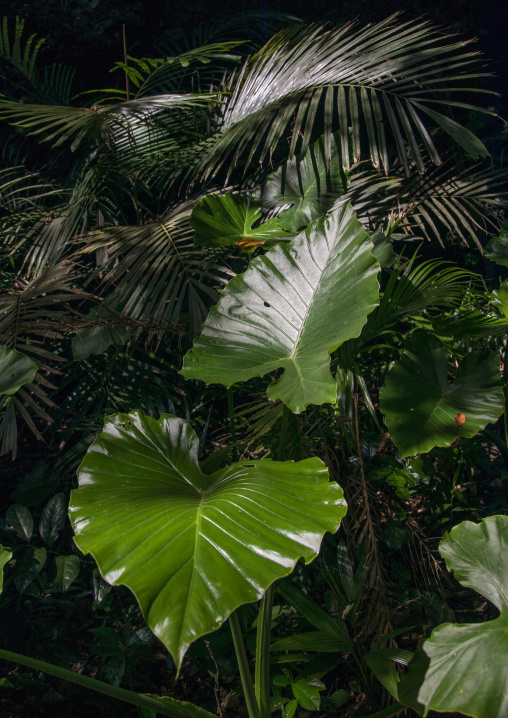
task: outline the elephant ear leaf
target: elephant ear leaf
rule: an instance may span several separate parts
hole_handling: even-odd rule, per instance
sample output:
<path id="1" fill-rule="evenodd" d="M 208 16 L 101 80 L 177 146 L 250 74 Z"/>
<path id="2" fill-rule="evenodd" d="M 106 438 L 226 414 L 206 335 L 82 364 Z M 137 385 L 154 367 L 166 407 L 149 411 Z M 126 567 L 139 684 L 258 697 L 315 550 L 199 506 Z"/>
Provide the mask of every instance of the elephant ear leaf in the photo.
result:
<path id="1" fill-rule="evenodd" d="M 242 248 L 253 248 L 274 240 L 278 241 L 292 236 L 283 230 L 276 219 L 270 219 L 259 226 L 253 227 L 261 218 L 262 210 L 260 206 L 244 195 L 234 194 L 211 194 L 202 198 L 193 210 L 191 217 L 191 225 L 195 231 L 194 241 L 197 246 L 215 247 L 225 245 L 236 245 Z"/>
<path id="2" fill-rule="evenodd" d="M 29 357 L 19 352 L 12 350 L 5 346 L 0 345 L 0 395 L 12 395 L 17 392 L 20 387 L 27 383 L 32 382 L 37 372 L 37 366 Z"/>
<path id="3" fill-rule="evenodd" d="M 485 252 L 484 253 L 486 257 L 500 265 L 508 267 L 508 220 L 506 220 L 501 227 L 499 236 L 492 238 L 485 248 Z"/>
<path id="4" fill-rule="evenodd" d="M 316 557 L 324 532 L 336 532 L 345 513 L 343 494 L 338 484 L 329 481 L 328 471 L 321 460 L 313 457 L 296 463 L 265 460 L 239 461 L 210 475 L 203 474 L 197 460 L 199 441 L 194 431 L 182 420 L 164 414 L 157 421 L 136 411 L 107 418 L 104 429 L 90 448 L 78 471 L 79 487 L 71 495 L 70 512 L 76 543 L 82 551 L 94 555 L 105 581 L 128 586 L 136 596 L 148 625 L 170 651 L 179 670 L 187 647 L 197 638 L 214 630 L 240 605 L 259 599 L 271 583 L 291 572 L 296 562 L 302 558 L 308 563 Z"/>
<path id="5" fill-rule="evenodd" d="M 447 623 L 437 627 L 417 651 L 409 664 L 409 673 L 400 681 L 398 699 L 425 717 L 429 711 L 461 713 L 478 718 L 505 718 L 508 714 L 508 660 L 508 516 L 492 516 L 477 524 L 467 521 L 453 528 L 440 543 L 440 553 L 445 558 L 448 569 L 454 572 L 456 579 L 463 585 L 478 591 L 500 610 L 499 618 L 478 624 L 457 624 Z"/>
<path id="6" fill-rule="evenodd" d="M 471 352 L 461 361 L 454 382 L 448 380 L 449 358 L 448 352 L 436 338 L 424 332 L 416 332 L 408 342 L 402 357 L 390 371 L 380 393 L 380 402 L 391 437 L 403 457 L 428 452 L 435 446 L 448 446 L 460 436 L 469 438 L 473 436 L 490 422 L 496 422 L 503 410 L 503 396 L 499 366 L 499 358 L 497 352 Z M 464 420 L 456 421 L 457 415 L 463 415 Z"/>
<path id="7" fill-rule="evenodd" d="M 328 152 L 323 137 L 309 147 L 304 154 L 287 161 L 275 172 L 269 175 L 259 192 L 259 202 L 267 209 L 281 208 L 286 205 L 292 205 L 277 217 L 282 228 L 291 232 L 296 232 L 305 227 L 311 222 L 324 215 L 329 211 L 337 199 L 347 191 L 347 177 L 343 169 L 338 144 L 340 137 L 336 134 L 332 136 L 332 143 Z"/>
<path id="8" fill-rule="evenodd" d="M 289 244 L 279 244 L 262 256 L 256 258 L 244 274 L 236 276 L 227 286 L 204 324 L 202 333 L 184 359 L 182 374 L 186 377 L 227 386 L 283 367 L 284 374 L 268 388 L 267 395 L 270 400 L 281 399 L 294 413 L 300 413 L 309 404 L 333 403 L 336 399 L 336 386 L 330 372 L 330 353 L 348 339 L 358 336 L 370 312 L 378 303 L 378 263 L 372 255 L 373 244 L 349 204 L 310 225 Z"/>

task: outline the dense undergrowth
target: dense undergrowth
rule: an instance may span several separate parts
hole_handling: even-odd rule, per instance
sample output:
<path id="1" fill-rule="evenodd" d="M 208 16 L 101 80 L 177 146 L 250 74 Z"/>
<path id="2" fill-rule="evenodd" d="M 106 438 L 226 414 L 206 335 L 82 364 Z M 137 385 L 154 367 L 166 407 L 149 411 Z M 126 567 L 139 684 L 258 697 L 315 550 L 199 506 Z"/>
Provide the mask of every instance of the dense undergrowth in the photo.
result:
<path id="1" fill-rule="evenodd" d="M 101 89 L 73 96 L 71 69 L 38 63 L 38 39 L 27 35 L 20 21 L 5 20 L 1 39 L 2 121 L 0 316 L 2 519 L 2 650 L 24 654 L 131 691 L 191 702 L 222 718 L 248 714 L 228 616 L 236 616 L 252 667 L 263 610 L 271 616 L 271 651 L 264 656 L 271 705 L 260 690 L 261 715 L 306 716 L 418 715 L 424 710 L 460 710 L 462 704 L 431 698 L 416 706 L 410 665 L 421 678 L 422 642 L 441 624 L 481 624 L 497 619 L 499 605 L 486 589 L 484 597 L 450 548 L 451 538 L 480 525 L 507 544 L 508 456 L 504 418 L 508 316 L 505 134 L 491 95 L 476 108 L 477 57 L 467 44 L 424 23 L 391 18 L 368 28 L 289 26 L 260 48 L 258 20 L 265 33 L 267 18 L 256 15 L 203 27 L 178 48 L 169 44 L 149 58 L 125 57 Z M 214 557 L 201 562 L 210 595 L 183 619 L 180 639 L 169 636 L 164 616 L 175 624 L 181 597 L 155 547 L 152 508 L 180 498 L 173 475 L 195 478 L 198 456 L 203 474 L 220 478 L 198 490 L 209 496 L 235 472 L 278 472 L 281 481 L 307 466 L 299 498 L 288 487 L 286 507 L 271 473 L 251 515 L 242 503 L 244 488 L 228 488 L 235 526 L 221 555 L 250 548 L 242 527 L 256 521 L 256 557 L 239 553 L 238 574 L 258 571 L 257 556 L 279 553 L 284 573 L 260 566 L 250 601 L 222 576 Z M 156 714 L 12 662 L 1 661 L 0 706 L 4 716 L 150 716 Z M 126 469 L 144 452 L 137 443 L 163 449 L 168 494 L 142 493 L 160 456 L 142 454 L 140 477 Z M 277 547 L 270 553 L 264 527 L 293 538 L 300 521 L 302 533 L 323 536 L 321 549 Z M 123 498 L 142 519 L 123 536 L 147 527 L 124 557 L 116 541 L 115 526 L 124 525 Z M 302 505 L 325 474 L 340 485 L 347 506 L 315 498 L 306 515 Z M 505 698 L 490 691 L 467 715 L 501 717 Z M 184 553 L 187 524 L 173 531 L 168 520 L 166 542 Z M 273 602 L 254 603 L 275 579 Z M 478 665 L 489 668 L 488 630 Z M 288 16 L 270 16 L 274 32 L 287 25 Z M 174 587 L 162 609 L 159 583 Z M 487 565 L 495 548 L 487 542 L 481 549 Z M 21 361 L 17 384 L 9 371 Z M 113 557 L 125 573 L 113 575 Z M 148 551 L 135 565 L 139 545 Z"/>

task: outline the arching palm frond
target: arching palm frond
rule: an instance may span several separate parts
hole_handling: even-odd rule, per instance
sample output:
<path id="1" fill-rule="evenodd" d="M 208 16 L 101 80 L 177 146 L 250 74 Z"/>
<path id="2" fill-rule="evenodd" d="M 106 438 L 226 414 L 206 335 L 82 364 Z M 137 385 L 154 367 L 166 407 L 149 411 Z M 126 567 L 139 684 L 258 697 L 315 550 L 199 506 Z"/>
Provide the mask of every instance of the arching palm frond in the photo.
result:
<path id="1" fill-rule="evenodd" d="M 488 232 L 492 233 L 499 229 L 500 223 L 498 210 L 508 208 L 508 176 L 505 169 L 475 171 L 472 167 L 457 174 L 451 161 L 441 172 L 429 171 L 425 176 L 425 181 L 420 177 L 413 177 L 402 182 L 399 194 L 401 205 L 401 214 L 404 218 L 403 227 L 416 222 L 415 231 L 430 241 L 434 236 L 443 246 L 443 233 L 460 238 L 467 247 L 471 239 L 482 251 L 481 236 Z"/>
<path id="2" fill-rule="evenodd" d="M 499 230 L 499 210 L 508 207 L 508 176 L 505 170 L 477 170 L 474 166 L 456 172 L 454 157 L 437 168 L 426 162 L 426 172 L 424 176 L 413 174 L 407 179 L 402 171 L 396 171 L 388 177 L 362 168 L 363 163 L 352 169 L 350 185 L 347 192 L 335 202 L 332 210 L 347 202 L 351 202 L 359 218 L 370 231 L 380 228 L 388 234 L 397 231 L 397 238 L 402 238 L 401 230 L 408 234 L 408 239 L 416 234 L 430 241 L 436 238 L 443 246 L 445 235 L 460 238 L 466 246 L 470 238 L 482 251 L 482 234 Z"/>
<path id="3" fill-rule="evenodd" d="M 133 90 L 133 94 L 136 99 L 154 94 L 173 92 L 188 92 L 189 78 L 198 77 L 200 86 L 209 89 L 210 85 L 216 84 L 223 74 L 231 67 L 231 63 L 237 63 L 243 58 L 231 52 L 242 42 L 237 40 L 218 43 L 213 43 L 190 49 L 176 56 L 168 56 L 164 58 L 135 58 L 127 55 L 127 62 L 117 62 L 112 70 L 118 69 L 125 73 L 129 80 Z M 205 66 L 209 67 L 209 73 L 199 72 Z"/>
<path id="4" fill-rule="evenodd" d="M 87 245 L 79 252 L 88 253 L 102 249 L 108 257 L 99 272 L 103 277 L 103 290 L 108 293 L 108 301 L 128 316 L 140 319 L 150 319 L 164 328 L 172 328 L 184 319 L 182 315 L 189 315 L 189 325 L 197 331 L 208 312 L 210 304 L 217 300 L 218 293 L 214 286 L 226 284 L 233 273 L 228 267 L 218 262 L 208 250 L 194 248 L 193 232 L 189 222 L 193 202 L 179 206 L 157 221 L 138 226 L 116 227 L 92 234 L 87 240 Z"/>
<path id="5" fill-rule="evenodd" d="M 392 271 L 378 307 L 369 316 L 360 337 L 361 344 L 365 344 L 401 320 L 430 309 L 441 310 L 460 306 L 469 287 L 470 291 L 474 291 L 479 279 L 478 275 L 441 260 L 430 260 L 414 266 L 416 255 L 407 264 Z"/>
<path id="6" fill-rule="evenodd" d="M 58 351 L 52 351 L 48 342 L 60 340 L 62 327 L 71 317 L 67 303 L 82 298 L 84 294 L 72 288 L 72 264 L 63 262 L 52 267 L 30 282 L 16 280 L 16 288 L 0 296 L 0 343 L 17 349 L 30 357 L 38 365 L 38 371 L 33 382 L 24 385 L 9 402 L 5 396 L 0 400 L 0 409 L 6 407 L 0 425 L 0 454 L 11 452 L 14 460 L 17 449 L 17 418 L 21 417 L 37 438 L 41 439 L 41 432 L 34 420 L 34 415 L 48 424 L 52 421 L 47 410 L 55 405 L 46 391 L 57 389 L 49 378 L 62 373 L 55 366 L 65 360 Z"/>
<path id="7" fill-rule="evenodd" d="M 479 77 L 482 73 L 468 71 L 477 60 L 477 52 L 465 50 L 465 41 L 450 41 L 426 22 L 408 22 L 397 24 L 393 16 L 384 21 L 361 30 L 355 30 L 352 23 L 331 31 L 315 27 L 286 29 L 278 34 L 229 79 L 225 86 L 228 95 L 219 123 L 221 130 L 214 144 L 192 171 L 200 179 L 211 177 L 224 165 L 228 175 L 241 157 L 244 171 L 271 155 L 281 142 L 288 146 L 290 158 L 300 143 L 299 153 L 306 150 L 319 119 L 326 136 L 339 128 L 342 138 L 342 159 L 345 168 L 359 160 L 367 144 L 373 165 L 387 172 L 393 160 L 388 148 L 393 143 L 399 159 L 409 173 L 409 162 L 414 162 L 421 173 L 425 168 L 419 143 L 423 144 L 426 153 L 437 165 L 442 160 L 426 125 L 429 118 L 472 156 L 486 156 L 487 150 L 474 134 L 453 119 L 428 106 L 441 103 L 439 92 L 464 92 L 463 81 Z M 464 108 L 470 106 L 457 101 L 443 103 Z"/>
<path id="8" fill-rule="evenodd" d="M 23 210 L 29 210 L 40 205 L 41 201 L 60 195 L 61 190 L 45 180 L 39 172 L 29 172 L 24 166 L 7 167 L 0 170 L 0 208 L 5 211 L 12 212 Z"/>
<path id="9" fill-rule="evenodd" d="M 146 118 L 169 109 L 206 104 L 217 101 L 215 95 L 182 95 L 166 94 L 138 99 L 106 106 L 80 107 L 28 104 L 0 99 L 0 119 L 4 119 L 14 126 L 24 130 L 41 142 L 50 142 L 54 148 L 67 144 L 72 151 L 76 150 L 85 138 L 96 144 L 108 143 L 114 132 L 115 124 L 125 118 Z"/>
<path id="10" fill-rule="evenodd" d="M 41 70 L 37 66 L 36 62 L 39 51 L 45 40 L 32 34 L 25 42 L 22 38 L 25 21 L 16 17 L 12 42 L 9 35 L 9 20 L 4 16 L 0 33 L 0 57 L 6 65 L 7 73 L 3 75 L 7 81 L 5 91 L 10 94 L 13 88 L 19 93 L 21 91 L 33 101 L 48 103 L 68 103 L 75 70 L 70 67 L 54 64 Z"/>
<path id="11" fill-rule="evenodd" d="M 38 39 L 36 34 L 32 34 L 27 40 L 23 47 L 22 38 L 25 21 L 16 17 L 14 28 L 14 37 L 12 43 L 9 34 L 9 21 L 7 17 L 3 17 L 0 35 L 0 57 L 16 72 L 20 79 L 27 81 L 30 85 L 36 82 L 37 76 L 36 59 L 41 46 L 44 42 L 44 38 Z"/>

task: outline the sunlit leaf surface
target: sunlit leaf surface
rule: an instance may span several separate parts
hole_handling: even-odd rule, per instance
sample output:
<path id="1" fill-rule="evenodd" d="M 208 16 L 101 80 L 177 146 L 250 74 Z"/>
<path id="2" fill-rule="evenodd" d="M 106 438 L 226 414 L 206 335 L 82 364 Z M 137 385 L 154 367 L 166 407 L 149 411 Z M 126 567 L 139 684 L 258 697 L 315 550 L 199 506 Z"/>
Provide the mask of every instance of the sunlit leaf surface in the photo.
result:
<path id="1" fill-rule="evenodd" d="M 104 431 L 94 442 L 79 469 L 79 488 L 72 492 L 70 510 L 78 547 L 84 552 L 93 554 L 105 579 L 110 583 L 127 585 L 136 595 L 148 625 L 167 647 L 179 667 L 188 647 L 193 640 L 216 629 L 239 605 L 259 599 L 273 581 L 290 573 L 299 557 L 309 562 L 317 555 L 324 531 L 335 532 L 346 509 L 340 487 L 329 479 L 327 470 L 321 459 L 313 458 L 295 463 L 266 460 L 240 461 L 209 475 L 203 474 L 197 462 L 198 437 L 183 420 L 164 415 L 157 421 L 138 412 L 106 418 Z"/>

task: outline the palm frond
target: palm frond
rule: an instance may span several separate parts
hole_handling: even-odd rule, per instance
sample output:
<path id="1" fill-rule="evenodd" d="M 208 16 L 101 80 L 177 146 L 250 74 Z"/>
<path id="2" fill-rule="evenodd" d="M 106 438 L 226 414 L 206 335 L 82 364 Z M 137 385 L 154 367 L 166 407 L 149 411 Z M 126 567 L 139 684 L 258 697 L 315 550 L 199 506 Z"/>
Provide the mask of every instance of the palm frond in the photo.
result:
<path id="1" fill-rule="evenodd" d="M 429 117 L 472 156 L 486 156 L 487 150 L 471 132 L 449 117 L 427 106 L 445 86 L 448 93 L 467 92 L 463 81 L 481 77 L 484 73 L 470 72 L 470 66 L 477 62 L 478 53 L 465 50 L 465 41 L 450 41 L 427 22 L 395 23 L 396 15 L 383 21 L 359 31 L 350 23 L 338 29 L 328 30 L 312 26 L 304 29 L 290 28 L 279 33 L 230 78 L 224 87 L 229 96 L 219 119 L 220 132 L 214 144 L 192 171 L 197 178 L 204 179 L 215 175 L 223 165 L 228 176 L 242 155 L 249 154 L 244 171 L 253 163 L 260 163 L 282 143 L 288 145 L 290 157 L 298 150 L 303 153 L 311 140 L 318 108 L 324 105 L 328 108 L 323 117 L 325 135 L 339 129 L 343 135 L 342 158 L 345 169 L 359 161 L 367 143 L 372 164 L 388 173 L 391 161 L 388 141 L 396 146 L 399 159 L 409 173 L 409 163 L 414 161 L 421 173 L 425 168 L 419 142 L 423 145 L 426 154 L 438 165 L 441 161 L 438 151 L 422 117 Z"/>
<path id="2" fill-rule="evenodd" d="M 365 163 L 361 163 L 351 171 L 351 182 L 347 192 L 335 202 L 332 210 L 347 202 L 351 202 L 359 218 L 371 232 L 381 227 L 389 235 L 396 232 L 396 238 L 400 239 L 404 237 L 401 230 L 410 238 L 416 234 L 430 241 L 434 239 L 444 245 L 444 235 L 459 238 L 467 246 L 471 239 L 482 252 L 482 235 L 499 230 L 499 210 L 508 207 L 508 176 L 505 170 L 478 170 L 472 166 L 457 172 L 454 158 L 446 158 L 443 164 L 436 168 L 427 161 L 425 176 L 413 174 L 407 179 L 400 169 L 387 177 L 377 172 L 363 169 Z"/>
<path id="3" fill-rule="evenodd" d="M 30 83 L 34 83 L 36 76 L 36 60 L 39 50 L 45 39 L 37 39 L 37 35 L 33 34 L 27 39 L 23 47 L 22 37 L 25 21 L 16 17 L 14 28 L 14 37 L 12 43 L 9 34 L 9 21 L 7 17 L 3 17 L 0 35 L 0 57 L 10 65 L 17 73 L 22 78 L 26 80 Z"/>
<path id="4" fill-rule="evenodd" d="M 72 288 L 72 265 L 63 262 L 52 267 L 29 283 L 17 279 L 16 288 L 0 296 L 0 342 L 18 349 L 30 356 L 37 365 L 38 371 L 33 382 L 25 385 L 13 398 L 11 402 L 7 402 L 7 397 L 2 397 L 0 408 L 6 408 L 0 425 L 1 454 L 12 452 L 13 460 L 16 456 L 18 437 L 17 418 L 21 417 L 39 441 L 42 433 L 32 415 L 34 414 L 47 425 L 52 420 L 47 410 L 53 408 L 54 404 L 46 391 L 57 389 L 49 378 L 62 373 L 55 367 L 66 359 L 59 352 L 48 349 L 48 342 L 61 339 L 60 330 L 69 314 L 68 302 L 83 298 L 83 293 Z"/>
<path id="5" fill-rule="evenodd" d="M 86 240 L 86 246 L 80 250 L 81 254 L 102 250 L 107 254 L 106 264 L 97 271 L 103 276 L 102 288 L 108 295 L 108 302 L 119 309 L 127 316 L 139 319 L 150 319 L 164 328 L 174 327 L 188 313 L 190 326 L 197 331 L 208 312 L 209 306 L 219 298 L 215 285 L 223 286 L 234 273 L 224 264 L 219 264 L 209 250 L 194 248 L 193 231 L 189 223 L 193 203 L 189 202 L 177 207 L 158 220 L 143 225 L 111 228 L 91 234 Z"/>
<path id="6" fill-rule="evenodd" d="M 382 294 L 380 304 L 369 317 L 360 336 L 360 343 L 364 345 L 403 319 L 408 320 L 411 316 L 430 309 L 441 310 L 460 306 L 467 291 L 473 291 L 478 281 L 478 275 L 441 260 L 429 260 L 414 267 L 416 254 L 407 264 L 391 271 L 388 282 Z"/>
<path id="7" fill-rule="evenodd" d="M 132 86 L 136 89 L 135 98 L 145 97 L 154 93 L 183 92 L 183 87 L 189 85 L 188 79 L 198 75 L 200 87 L 209 87 L 214 85 L 233 63 L 238 63 L 242 56 L 230 53 L 242 42 L 235 40 L 220 43 L 218 42 L 190 49 L 176 56 L 168 56 L 164 58 L 135 58 L 127 55 L 127 62 L 118 62 L 114 65 L 113 70 L 119 69 L 126 74 Z M 208 73 L 198 71 L 208 65 L 210 69 Z"/>
<path id="8" fill-rule="evenodd" d="M 6 212 L 28 211 L 41 206 L 41 201 L 60 196 L 61 190 L 45 180 L 39 172 L 30 172 L 22 165 L 4 168 L 0 170 L 0 208 Z"/>
<path id="9" fill-rule="evenodd" d="M 443 233 L 460 238 L 466 247 L 471 239 L 482 252 L 482 234 L 496 232 L 500 227 L 499 210 L 508 207 L 508 176 L 505 169 L 476 171 L 472 167 L 457 173 L 452 159 L 439 172 L 432 170 L 425 175 L 425 180 L 420 177 L 413 177 L 402 182 L 399 192 L 399 201 L 401 205 L 402 227 L 407 227 L 415 221 L 417 233 L 430 240 L 435 237 L 443 246 Z"/>
<path id="10" fill-rule="evenodd" d="M 123 118 L 150 118 L 153 114 L 180 107 L 202 105 L 216 101 L 215 95 L 184 95 L 166 94 L 156 96 L 144 97 L 126 102 L 105 106 L 80 107 L 28 104 L 0 99 L 0 119 L 4 119 L 12 125 L 26 131 L 40 142 L 50 142 L 53 148 L 68 144 L 74 152 L 85 138 L 96 144 L 107 143 L 112 137 L 116 123 L 121 122 Z"/>

